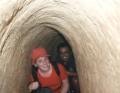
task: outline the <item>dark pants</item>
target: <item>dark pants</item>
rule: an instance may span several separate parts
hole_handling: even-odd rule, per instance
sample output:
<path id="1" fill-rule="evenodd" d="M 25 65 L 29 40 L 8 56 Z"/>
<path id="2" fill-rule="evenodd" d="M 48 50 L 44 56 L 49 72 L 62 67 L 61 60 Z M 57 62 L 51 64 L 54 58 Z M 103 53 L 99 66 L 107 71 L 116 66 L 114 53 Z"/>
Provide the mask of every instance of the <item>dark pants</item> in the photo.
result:
<path id="1" fill-rule="evenodd" d="M 69 80 L 70 88 L 68 93 L 80 93 L 79 83 L 77 78 L 69 77 Z"/>

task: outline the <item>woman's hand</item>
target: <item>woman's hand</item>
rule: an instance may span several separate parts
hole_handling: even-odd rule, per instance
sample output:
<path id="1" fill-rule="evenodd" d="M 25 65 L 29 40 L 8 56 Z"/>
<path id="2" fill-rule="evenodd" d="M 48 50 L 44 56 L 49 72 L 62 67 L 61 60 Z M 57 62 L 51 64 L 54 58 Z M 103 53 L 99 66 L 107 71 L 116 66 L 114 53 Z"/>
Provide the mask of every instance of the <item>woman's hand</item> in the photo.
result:
<path id="1" fill-rule="evenodd" d="M 30 87 L 28 87 L 30 91 L 33 90 L 37 89 L 39 87 L 39 83 L 37 82 L 33 82 L 28 86 Z"/>

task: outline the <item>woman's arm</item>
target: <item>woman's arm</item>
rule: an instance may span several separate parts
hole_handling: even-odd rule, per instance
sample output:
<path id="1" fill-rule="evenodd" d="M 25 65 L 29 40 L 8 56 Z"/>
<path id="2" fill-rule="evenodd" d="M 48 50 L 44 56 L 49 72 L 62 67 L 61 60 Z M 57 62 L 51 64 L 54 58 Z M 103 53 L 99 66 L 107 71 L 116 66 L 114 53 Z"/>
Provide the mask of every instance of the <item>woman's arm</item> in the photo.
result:
<path id="1" fill-rule="evenodd" d="M 62 84 L 61 93 L 67 93 L 69 88 L 69 86 L 68 79 L 64 79 L 66 80 L 62 80 Z"/>

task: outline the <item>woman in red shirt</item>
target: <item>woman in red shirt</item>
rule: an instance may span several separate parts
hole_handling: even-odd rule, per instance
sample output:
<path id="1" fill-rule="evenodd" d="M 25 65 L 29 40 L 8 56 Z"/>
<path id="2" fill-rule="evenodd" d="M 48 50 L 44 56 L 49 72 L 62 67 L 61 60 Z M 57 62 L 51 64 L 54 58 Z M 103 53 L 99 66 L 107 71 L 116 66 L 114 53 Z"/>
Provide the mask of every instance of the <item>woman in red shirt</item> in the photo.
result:
<path id="1" fill-rule="evenodd" d="M 32 53 L 32 65 L 37 65 L 37 67 L 38 65 L 37 76 L 39 80 L 39 82 L 34 82 L 34 81 L 30 83 L 29 88 L 30 91 L 37 89 L 39 87 L 39 83 L 40 81 L 40 86 L 42 87 L 46 87 L 50 88 L 53 92 L 54 93 L 67 93 L 68 91 L 69 86 L 68 81 L 68 76 L 66 71 L 62 65 L 60 64 L 58 64 L 58 68 L 60 72 L 60 75 L 58 76 L 54 68 L 50 62 L 49 58 L 48 58 L 49 56 L 47 52 L 44 48 L 37 48 L 33 50 Z"/>

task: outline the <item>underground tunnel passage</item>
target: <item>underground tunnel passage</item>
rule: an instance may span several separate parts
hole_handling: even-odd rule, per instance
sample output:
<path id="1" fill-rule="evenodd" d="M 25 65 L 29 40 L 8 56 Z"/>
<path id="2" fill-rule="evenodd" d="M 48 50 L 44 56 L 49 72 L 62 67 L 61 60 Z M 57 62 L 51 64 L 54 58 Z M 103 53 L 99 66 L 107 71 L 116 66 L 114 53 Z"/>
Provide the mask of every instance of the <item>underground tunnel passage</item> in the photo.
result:
<path id="1" fill-rule="evenodd" d="M 42 47 L 46 48 L 51 56 L 52 56 L 53 60 L 56 60 L 57 54 L 57 46 L 61 43 L 68 43 L 67 40 L 65 40 L 64 36 L 58 31 L 57 30 L 52 28 L 48 26 L 42 25 L 37 25 L 39 26 L 32 27 L 32 29 L 26 31 L 20 32 L 21 31 L 12 32 L 9 37 L 8 37 L 4 46 L 6 49 L 3 48 L 2 52 L 5 53 L 6 50 L 11 53 L 8 57 L 7 59 L 11 62 L 7 64 L 4 65 L 11 65 L 10 68 L 6 68 L 10 70 L 7 71 L 7 73 L 11 73 L 12 74 L 8 75 L 6 79 L 8 78 L 10 79 L 6 81 L 7 83 L 3 86 L 2 84 L 3 89 L 6 87 L 3 87 L 8 85 L 7 84 L 8 82 L 11 86 L 12 87 L 7 89 L 7 90 L 2 90 L 7 93 L 8 92 L 16 92 L 20 91 L 20 93 L 22 93 L 24 91 L 26 93 L 28 93 L 28 87 L 27 89 L 23 89 L 26 88 L 19 85 L 27 85 L 28 85 L 28 81 L 30 80 L 26 79 L 31 75 L 27 73 L 31 73 L 31 50 L 37 47 Z M 18 79 L 23 78 L 27 80 L 22 81 L 16 80 Z M 11 41 L 13 38 L 16 39 L 12 44 Z M 18 90 L 17 89 L 17 85 L 19 89 L 20 88 L 22 89 Z M 2 54 L 6 56 L 8 54 Z M 15 87 L 15 90 L 12 89 Z M 14 82 L 14 80 L 16 81 L 18 82 Z M 34 35 L 33 33 L 34 31 Z M 25 86 L 27 87 L 29 86 Z M 23 50 L 24 49 L 26 50 Z M 11 63 L 12 62 L 14 63 Z"/>
<path id="2" fill-rule="evenodd" d="M 47 49 L 48 52 L 49 50 L 48 54 L 50 54 L 50 61 L 53 62 L 58 62 L 56 63 L 64 65 L 67 71 L 73 75 L 74 74 L 73 78 L 71 78 L 71 76 L 68 78 L 70 78 L 69 83 L 72 89 L 71 92 L 70 91 L 69 89 L 69 92 L 71 93 L 76 93 L 80 93 L 78 77 L 76 76 L 78 76 L 76 72 L 76 69 L 74 56 L 72 52 L 72 50 L 70 46 L 67 41 L 61 33 L 60 35 L 60 32 L 52 28 L 48 27 L 44 27 L 40 33 L 35 36 L 36 39 L 38 35 L 39 39 L 38 37 L 39 41 L 37 43 L 37 48 L 43 47 L 43 48 Z M 59 49 L 61 45 L 61 49 L 64 50 L 61 55 L 62 55 L 62 58 L 66 57 L 70 58 L 69 59 L 67 63 L 67 66 L 66 64 L 66 60 L 64 63 L 63 60 L 60 59 L 60 55 L 58 55 L 58 46 L 59 46 Z M 77 82 L 77 85 L 74 83 Z M 67 56 L 70 55 L 70 57 Z M 39 29 L 41 28 L 40 26 Z M 72 92 L 75 91 L 77 92 Z M 60 53 L 60 49 L 59 50 Z M 64 54 L 64 57 L 63 56 Z"/>
<path id="3" fill-rule="evenodd" d="M 105 0 L 107 1 L 99 0 L 12 0 L 10 3 L 9 0 L 0 0 L 0 10 L 1 8 L 0 15 L 0 93 L 28 93 L 27 86 L 28 81 L 28 77 L 30 73 L 30 54 L 32 49 L 39 46 L 43 46 L 47 48 L 52 55 L 53 46 L 55 48 L 57 44 L 64 40 L 57 34 L 60 33 L 65 38 L 72 48 L 76 61 L 76 66 L 79 78 L 79 82 L 81 89 L 81 93 L 120 93 L 120 30 L 119 32 L 120 26 L 120 16 L 119 12 L 120 0 Z"/>

